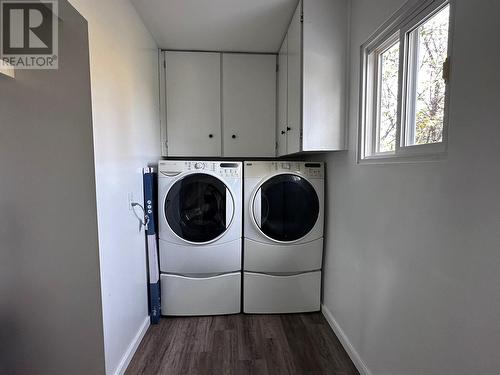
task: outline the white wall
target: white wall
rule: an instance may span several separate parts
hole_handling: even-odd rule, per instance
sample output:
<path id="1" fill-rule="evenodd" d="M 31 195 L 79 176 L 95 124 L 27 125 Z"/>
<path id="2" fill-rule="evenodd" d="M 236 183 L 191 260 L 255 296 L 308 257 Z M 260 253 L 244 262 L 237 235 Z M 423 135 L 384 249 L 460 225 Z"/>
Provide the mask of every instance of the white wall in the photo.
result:
<path id="1" fill-rule="evenodd" d="M 99 272 L 98 240 L 93 149 L 87 24 L 84 19 L 65 0 L 59 2 L 59 70 L 17 70 L 15 80 L 0 76 L 0 374 L 51 374 L 55 375 L 80 374 L 104 374 L 104 355 Z"/>
<path id="2" fill-rule="evenodd" d="M 498 40 L 498 19 L 500 3 L 493 0 L 456 0 L 456 26 L 453 39 L 449 147 L 447 160 L 425 163 L 380 165 L 356 165 L 355 156 L 358 110 L 360 45 L 402 4 L 403 0 L 352 0 L 352 18 L 349 129 L 349 151 L 320 156 L 328 162 L 328 195 L 324 292 L 324 303 L 371 372 L 376 375 L 437 374 L 492 375 L 500 372 L 500 203 L 500 170 L 498 153 L 500 149 L 500 84 Z"/>
<path id="3" fill-rule="evenodd" d="M 128 0 L 70 0 L 88 21 L 89 29 L 94 137 L 102 290 L 104 334 L 107 373 L 111 374 L 126 364 L 127 356 L 136 337 L 148 322 L 144 233 L 138 231 L 138 223 L 127 205 L 127 193 L 132 192 L 136 201 L 142 202 L 142 168 L 151 162 L 157 162 L 160 156 L 160 139 L 159 128 L 157 46 Z"/>

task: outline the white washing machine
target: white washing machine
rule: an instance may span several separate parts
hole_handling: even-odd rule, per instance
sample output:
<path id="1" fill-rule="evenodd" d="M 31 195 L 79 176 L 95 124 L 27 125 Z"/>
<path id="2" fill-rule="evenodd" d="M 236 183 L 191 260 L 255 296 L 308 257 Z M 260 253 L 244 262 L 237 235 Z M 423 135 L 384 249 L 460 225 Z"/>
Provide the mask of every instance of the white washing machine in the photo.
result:
<path id="1" fill-rule="evenodd" d="M 241 265 L 242 213 L 242 162 L 188 161 L 178 161 L 164 160 L 159 162 L 158 175 L 159 229 L 159 244 L 162 315 L 212 315 L 238 313 L 241 309 Z"/>
<path id="2" fill-rule="evenodd" d="M 324 203 L 324 163 L 309 162 L 247 161 L 244 164 L 244 248 L 243 311 L 247 313 L 286 313 L 316 311 L 320 310 L 321 278 L 323 247 Z"/>

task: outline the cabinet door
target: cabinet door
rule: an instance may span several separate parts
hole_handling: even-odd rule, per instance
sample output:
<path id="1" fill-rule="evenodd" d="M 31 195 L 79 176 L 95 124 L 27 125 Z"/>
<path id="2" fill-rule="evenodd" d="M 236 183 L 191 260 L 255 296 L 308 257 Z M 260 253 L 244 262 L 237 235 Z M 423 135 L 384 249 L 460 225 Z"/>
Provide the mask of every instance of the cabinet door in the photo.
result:
<path id="1" fill-rule="evenodd" d="M 288 84 L 287 88 L 288 92 L 287 147 L 287 154 L 294 153 L 301 151 L 301 120 L 302 116 L 301 105 L 302 97 L 301 93 L 302 89 L 302 71 L 301 67 L 302 51 L 302 24 L 301 20 L 302 8 L 302 1 L 300 1 L 294 14 L 288 30 L 287 57 L 288 55 L 287 69 L 288 73 Z"/>
<path id="2" fill-rule="evenodd" d="M 266 157 L 275 156 L 276 110 L 276 55 L 240 54 L 223 53 L 223 64 L 222 93 L 223 113 L 222 119 L 223 129 L 223 156 L 240 157 Z"/>
<path id="3" fill-rule="evenodd" d="M 279 66 L 278 75 L 278 105 L 277 138 L 277 151 L 278 157 L 287 154 L 287 139 L 286 135 L 287 119 L 287 110 L 288 112 L 287 104 L 288 100 L 287 85 L 287 35 L 286 35 L 279 51 L 278 62 Z"/>
<path id="4" fill-rule="evenodd" d="M 303 81 L 302 151 L 345 150 L 346 83 L 345 76 L 347 69 L 347 24 L 349 4 L 349 0 L 316 0 L 314 1 L 305 1 L 303 5 L 304 20 L 303 25 L 303 69 Z"/>
<path id="5" fill-rule="evenodd" d="M 166 106 L 168 150 L 168 156 L 221 156 L 221 123 L 220 100 L 220 53 L 177 52 L 167 51 L 165 55 L 166 65 Z"/>

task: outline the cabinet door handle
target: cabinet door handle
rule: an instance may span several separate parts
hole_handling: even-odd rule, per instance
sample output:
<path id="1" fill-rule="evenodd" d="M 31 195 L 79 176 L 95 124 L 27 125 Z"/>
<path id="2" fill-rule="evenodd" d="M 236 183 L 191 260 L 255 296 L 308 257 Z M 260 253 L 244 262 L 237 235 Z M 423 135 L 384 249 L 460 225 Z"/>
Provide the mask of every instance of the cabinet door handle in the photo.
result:
<path id="1" fill-rule="evenodd" d="M 233 139 L 237 138 L 238 137 L 234 134 L 230 137 Z"/>
<path id="2" fill-rule="evenodd" d="M 286 130 L 289 131 L 292 129 L 291 127 L 287 126 Z"/>
<path id="3" fill-rule="evenodd" d="M 209 134 L 209 138 L 213 138 L 213 134 Z"/>
<path id="4" fill-rule="evenodd" d="M 283 129 L 281 132 L 282 135 L 286 134 L 286 133 Z"/>

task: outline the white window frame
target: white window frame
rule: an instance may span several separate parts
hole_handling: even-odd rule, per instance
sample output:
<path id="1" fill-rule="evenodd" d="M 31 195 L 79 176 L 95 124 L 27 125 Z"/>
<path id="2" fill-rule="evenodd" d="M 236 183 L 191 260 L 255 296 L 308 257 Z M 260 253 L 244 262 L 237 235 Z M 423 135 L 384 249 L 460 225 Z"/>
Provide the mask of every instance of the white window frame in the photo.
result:
<path id="1" fill-rule="evenodd" d="M 448 39 L 448 60 L 451 55 L 451 49 L 453 22 L 454 0 L 418 0 L 408 2 L 372 35 L 361 47 L 360 101 L 357 160 L 359 164 L 387 162 L 423 161 L 441 159 L 445 156 L 447 150 L 448 134 L 449 91 L 450 87 L 449 81 L 445 87 L 445 97 L 442 142 L 436 143 L 413 145 L 407 145 L 407 99 L 411 88 L 407 83 L 409 79 L 408 74 L 409 38 L 411 32 L 447 5 L 450 5 L 450 19 Z M 399 54 L 398 102 L 395 152 L 375 152 L 377 139 L 374 135 L 377 126 L 376 109 L 373 104 L 378 102 L 376 85 L 380 82 L 374 76 L 379 68 L 376 61 L 379 55 L 395 42 L 399 37 Z"/>
<path id="2" fill-rule="evenodd" d="M 400 40 L 398 32 L 385 38 L 382 42 L 378 43 L 366 51 L 367 64 L 366 71 L 367 79 L 366 94 L 366 113 L 364 130 L 366 139 L 363 150 L 364 154 L 369 155 L 375 155 L 379 157 L 389 156 L 392 152 L 385 152 L 377 151 L 377 147 L 379 135 L 379 131 L 378 127 L 380 114 L 379 108 L 380 102 L 380 82 L 381 68 L 379 64 L 381 55 Z M 369 100 L 368 96 L 372 97 Z"/>

